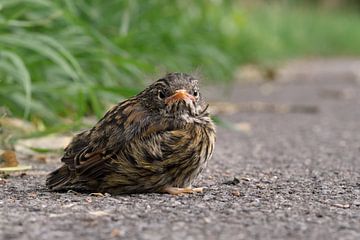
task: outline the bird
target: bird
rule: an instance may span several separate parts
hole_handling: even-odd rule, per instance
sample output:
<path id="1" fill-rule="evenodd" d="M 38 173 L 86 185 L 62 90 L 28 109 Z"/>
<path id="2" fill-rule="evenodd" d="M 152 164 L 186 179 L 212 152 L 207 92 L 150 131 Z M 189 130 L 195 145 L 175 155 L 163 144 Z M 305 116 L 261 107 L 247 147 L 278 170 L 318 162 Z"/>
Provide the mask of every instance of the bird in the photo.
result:
<path id="1" fill-rule="evenodd" d="M 154 82 L 137 95 L 121 102 L 113 107 L 91 128 L 76 135 L 65 149 L 61 161 L 64 165 L 47 175 L 46 186 L 53 191 L 64 191 L 68 190 L 98 193 L 120 194 L 143 193 L 166 193 L 176 195 L 188 193 L 202 192 L 203 188 L 193 188 L 192 185 L 194 181 L 206 166 L 213 153 L 216 139 L 216 129 L 208 110 L 208 106 L 199 90 L 199 79 L 189 74 L 173 72 L 168 74 Z"/>

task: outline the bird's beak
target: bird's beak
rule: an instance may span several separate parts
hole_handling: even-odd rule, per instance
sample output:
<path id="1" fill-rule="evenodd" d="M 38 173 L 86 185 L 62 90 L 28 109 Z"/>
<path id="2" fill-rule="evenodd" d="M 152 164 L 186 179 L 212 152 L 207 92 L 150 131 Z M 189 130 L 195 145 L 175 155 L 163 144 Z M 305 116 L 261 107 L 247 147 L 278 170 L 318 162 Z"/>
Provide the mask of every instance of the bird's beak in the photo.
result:
<path id="1" fill-rule="evenodd" d="M 167 104 L 180 101 L 182 100 L 186 101 L 191 100 L 191 101 L 195 101 L 195 97 L 189 94 L 186 90 L 182 89 L 178 90 L 176 90 L 174 94 L 165 99 L 165 104 Z"/>

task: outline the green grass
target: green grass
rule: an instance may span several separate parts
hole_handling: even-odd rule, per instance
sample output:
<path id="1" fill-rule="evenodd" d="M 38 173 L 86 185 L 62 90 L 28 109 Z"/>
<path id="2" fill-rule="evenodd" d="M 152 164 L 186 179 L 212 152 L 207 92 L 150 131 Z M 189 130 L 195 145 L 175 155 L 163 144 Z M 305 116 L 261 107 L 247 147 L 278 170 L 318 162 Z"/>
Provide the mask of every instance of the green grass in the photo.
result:
<path id="1" fill-rule="evenodd" d="M 247 57 L 245 61 L 253 61 L 257 62 L 288 59 L 289 58 L 305 56 L 311 55 L 316 56 L 327 56 L 342 55 L 355 56 L 360 54 L 360 29 L 358 25 L 360 22 L 360 16 L 358 12 L 353 12 L 350 10 L 342 9 L 335 11 L 327 11 L 307 6 L 293 6 L 273 5 L 266 8 L 253 9 L 246 13 L 245 17 L 247 20 L 241 33 L 245 38 L 245 42 L 239 44 L 238 49 L 241 49 L 241 45 L 248 45 L 247 51 L 242 54 Z"/>
<path id="2" fill-rule="evenodd" d="M 207 79 L 219 82 L 231 80 L 234 70 L 241 64 L 248 63 L 269 64 L 290 58 L 312 55 L 320 56 L 341 55 L 360 55 L 360 15 L 354 11 L 339 10 L 335 11 L 324 11 L 311 7 L 288 4 L 261 5 L 257 7 L 248 7 L 235 0 L 211 1 L 203 0 L 199 1 L 181 0 L 167 2 L 158 0 L 149 1 L 143 0 L 113 1 L 87 0 L 0 0 L 0 105 L 14 116 L 26 118 L 40 125 L 57 129 L 61 126 L 78 126 L 84 116 L 93 115 L 101 116 L 108 105 L 134 94 L 145 86 L 147 77 L 170 71 L 200 71 Z"/>

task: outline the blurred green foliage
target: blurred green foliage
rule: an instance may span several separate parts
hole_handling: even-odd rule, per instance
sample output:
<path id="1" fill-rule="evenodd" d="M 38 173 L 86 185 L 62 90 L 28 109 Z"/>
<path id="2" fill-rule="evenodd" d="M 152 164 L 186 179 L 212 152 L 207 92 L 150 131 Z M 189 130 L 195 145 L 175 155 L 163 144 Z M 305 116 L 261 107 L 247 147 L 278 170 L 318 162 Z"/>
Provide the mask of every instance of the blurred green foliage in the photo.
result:
<path id="1" fill-rule="evenodd" d="M 195 1 L 185 0 L 163 1 L 129 0 L 125 1 L 77 0 L 0 0 L 0 105 L 16 116 L 22 116 L 33 121 L 41 122 L 47 126 L 63 124 L 66 118 L 79 123 L 83 117 L 90 114 L 102 115 L 105 106 L 119 101 L 134 94 L 145 85 L 144 77 L 167 71 L 189 71 L 200 70 L 207 79 L 218 81 L 230 80 L 236 67 L 243 63 L 266 63 L 293 57 L 308 55 L 353 55 L 360 54 L 360 17 L 357 12 L 342 10 L 328 11 L 296 4 L 279 4 L 262 4 L 255 7 L 246 5 L 234 0 L 203 0 Z"/>

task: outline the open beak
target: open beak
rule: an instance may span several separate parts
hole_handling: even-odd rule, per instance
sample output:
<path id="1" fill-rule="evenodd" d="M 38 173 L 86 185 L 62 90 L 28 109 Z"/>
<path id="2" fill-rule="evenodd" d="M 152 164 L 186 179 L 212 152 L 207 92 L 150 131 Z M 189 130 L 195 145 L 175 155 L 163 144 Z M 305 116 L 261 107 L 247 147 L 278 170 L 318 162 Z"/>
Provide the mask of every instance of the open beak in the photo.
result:
<path id="1" fill-rule="evenodd" d="M 178 90 L 176 90 L 174 94 L 165 99 L 165 104 L 167 104 L 180 101 L 182 100 L 186 101 L 191 100 L 191 101 L 195 101 L 195 97 L 189 94 L 186 90 L 182 89 Z"/>

